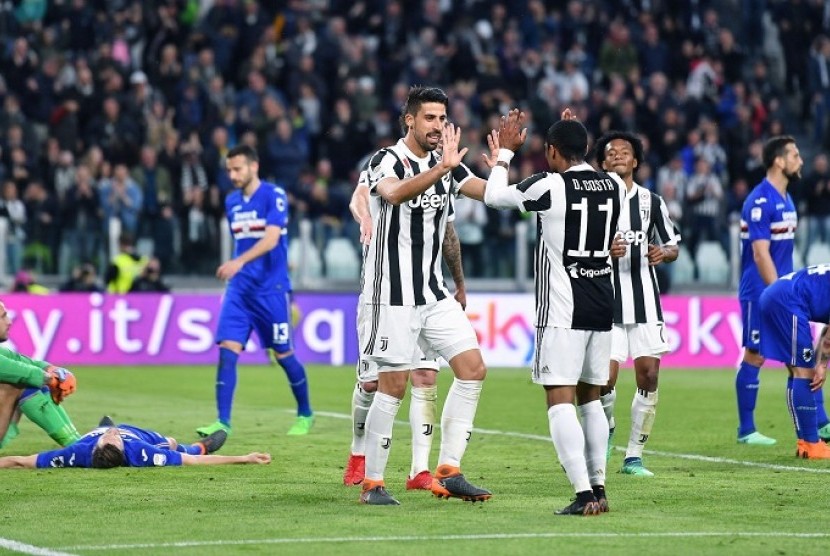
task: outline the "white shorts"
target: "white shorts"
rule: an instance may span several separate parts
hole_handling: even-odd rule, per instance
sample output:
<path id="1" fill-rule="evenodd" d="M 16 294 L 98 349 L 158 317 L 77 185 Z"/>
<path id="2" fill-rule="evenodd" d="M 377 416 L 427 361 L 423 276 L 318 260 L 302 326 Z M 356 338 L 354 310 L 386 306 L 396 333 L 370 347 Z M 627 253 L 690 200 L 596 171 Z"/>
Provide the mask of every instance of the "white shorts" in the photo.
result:
<path id="1" fill-rule="evenodd" d="M 362 358 L 376 362 L 379 372 L 404 370 L 421 367 L 421 357 L 431 358 L 439 356 L 448 361 L 459 354 L 472 349 L 479 349 L 478 340 L 470 322 L 460 305 L 453 298 L 446 298 L 440 301 L 421 306 L 396 306 L 367 304 L 359 336 Z"/>
<path id="2" fill-rule="evenodd" d="M 636 359 L 640 357 L 650 357 L 659 358 L 670 350 L 665 337 L 665 328 L 663 323 L 637 323 L 635 324 L 614 324 L 612 331 L 611 359 L 620 363 L 626 362 L 629 358 Z"/>
<path id="3" fill-rule="evenodd" d="M 378 379 L 378 363 L 361 356 L 356 367 L 356 373 L 358 381 L 362 383 L 369 382 L 376 382 Z M 433 358 L 427 358 L 419 348 L 416 354 L 416 358 L 413 362 L 411 369 L 428 369 L 438 371 L 440 370 L 440 365 L 433 353 Z M 366 304 L 362 303 L 363 297 L 361 293 L 357 308 L 357 326 L 359 345 L 362 345 L 362 334 L 366 320 L 366 315 L 371 314 Z"/>
<path id="4" fill-rule="evenodd" d="M 609 359 L 611 347 L 611 331 L 601 331 L 577 330 L 557 327 L 536 328 L 536 345 L 532 373 L 533 383 L 549 386 L 562 386 L 575 385 L 579 382 L 601 386 L 606 385 L 609 379 Z"/>

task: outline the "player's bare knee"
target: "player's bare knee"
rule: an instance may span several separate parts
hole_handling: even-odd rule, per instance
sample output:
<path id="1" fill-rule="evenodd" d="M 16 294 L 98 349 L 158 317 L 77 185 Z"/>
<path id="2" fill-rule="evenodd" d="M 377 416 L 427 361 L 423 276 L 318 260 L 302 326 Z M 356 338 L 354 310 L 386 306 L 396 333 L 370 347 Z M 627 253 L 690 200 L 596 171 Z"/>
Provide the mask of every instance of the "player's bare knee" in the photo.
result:
<path id="1" fill-rule="evenodd" d="M 468 350 L 453 357 L 449 363 L 456 377 L 461 380 L 477 380 L 482 381 L 485 379 L 487 371 L 486 366 L 482 358 L 480 350 Z"/>
<path id="2" fill-rule="evenodd" d="M 643 358 L 635 362 L 636 383 L 638 388 L 650 392 L 656 391 L 658 383 L 659 367 L 659 359 L 648 357 L 650 358 Z"/>
<path id="3" fill-rule="evenodd" d="M 219 343 L 219 347 L 227 349 L 237 354 L 237 355 L 241 354 L 243 349 L 243 345 L 238 342 L 226 340 L 224 340 Z"/>
<path id="4" fill-rule="evenodd" d="M 380 373 L 379 378 L 377 391 L 402 400 L 406 391 L 409 375 L 409 371 L 391 371 Z"/>
<path id="5" fill-rule="evenodd" d="M 759 352 L 752 350 L 745 350 L 743 360 L 745 362 L 756 367 L 761 367 L 765 363 L 765 359 Z"/>
<path id="6" fill-rule="evenodd" d="M 369 393 L 374 393 L 378 388 L 378 381 L 368 381 L 366 382 L 360 382 L 360 387 L 364 392 Z"/>
<path id="7" fill-rule="evenodd" d="M 575 390 L 576 400 L 578 405 L 583 405 L 590 402 L 599 400 L 601 391 L 601 386 L 586 383 L 582 381 L 578 382 Z"/>
<path id="8" fill-rule="evenodd" d="M 411 382 L 413 387 L 421 388 L 434 386 L 437 382 L 437 372 L 432 370 L 422 369 L 412 371 L 411 376 Z"/>

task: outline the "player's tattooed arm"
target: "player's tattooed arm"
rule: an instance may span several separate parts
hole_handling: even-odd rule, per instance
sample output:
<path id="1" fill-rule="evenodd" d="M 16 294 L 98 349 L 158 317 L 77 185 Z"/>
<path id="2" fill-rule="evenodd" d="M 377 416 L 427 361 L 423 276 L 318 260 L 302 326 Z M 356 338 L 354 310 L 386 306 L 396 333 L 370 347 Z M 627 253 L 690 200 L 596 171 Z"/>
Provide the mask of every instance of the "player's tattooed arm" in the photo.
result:
<path id="1" fill-rule="evenodd" d="M 462 264 L 460 243 L 453 224 L 450 221 L 447 226 L 442 248 L 443 257 L 452 276 L 456 289 L 455 299 L 462 305 L 462 308 L 466 308 L 466 298 L 465 281 Z"/>

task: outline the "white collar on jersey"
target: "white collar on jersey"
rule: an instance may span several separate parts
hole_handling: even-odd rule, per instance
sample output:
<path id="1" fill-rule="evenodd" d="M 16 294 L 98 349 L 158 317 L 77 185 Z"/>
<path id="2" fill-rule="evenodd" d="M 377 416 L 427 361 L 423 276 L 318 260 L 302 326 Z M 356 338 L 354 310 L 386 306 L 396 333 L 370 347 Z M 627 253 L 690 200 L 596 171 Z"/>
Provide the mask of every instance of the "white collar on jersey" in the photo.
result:
<path id="1" fill-rule="evenodd" d="M 564 171 L 595 171 L 595 169 L 588 163 L 584 161 L 580 163 L 572 166 Z"/>
<path id="2" fill-rule="evenodd" d="M 431 152 L 428 152 L 425 157 L 420 157 L 414 154 L 411 150 L 406 144 L 403 138 L 398 140 L 398 144 L 403 151 L 406 156 L 416 161 L 426 163 L 430 160 Z"/>

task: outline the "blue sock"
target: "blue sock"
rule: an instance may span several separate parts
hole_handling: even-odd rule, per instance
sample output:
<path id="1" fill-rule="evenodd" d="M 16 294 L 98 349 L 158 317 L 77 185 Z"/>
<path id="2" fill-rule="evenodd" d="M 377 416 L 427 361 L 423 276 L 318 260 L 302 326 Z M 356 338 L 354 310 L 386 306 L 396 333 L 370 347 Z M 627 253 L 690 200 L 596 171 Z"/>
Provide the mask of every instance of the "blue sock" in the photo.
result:
<path id="1" fill-rule="evenodd" d="M 793 377 L 789 376 L 787 380 L 786 393 L 787 408 L 795 429 L 798 440 L 803 440 L 800 429 L 799 429 L 796 418 L 793 401 Z"/>
<path id="2" fill-rule="evenodd" d="M 816 413 L 815 396 L 810 389 L 810 384 L 811 380 L 807 378 L 793 378 L 793 396 L 792 400 L 796 419 L 797 433 L 800 439 L 812 443 L 819 442 Z"/>
<path id="3" fill-rule="evenodd" d="M 759 386 L 759 377 L 760 367 L 755 366 L 746 362 L 742 362 L 736 376 L 735 386 L 736 386 L 739 422 L 738 436 L 743 437 L 756 431 L 754 420 L 754 411 L 757 399 Z"/>
<path id="4" fill-rule="evenodd" d="M 178 444 L 176 450 L 177 452 L 184 453 L 192 455 L 203 455 L 202 447 L 198 444 L 184 445 Z"/>
<path id="5" fill-rule="evenodd" d="M 816 405 L 816 411 L 818 427 L 820 428 L 830 423 L 830 419 L 827 414 L 824 405 L 824 400 L 823 389 L 819 389 L 814 393 Z"/>
<path id="6" fill-rule="evenodd" d="M 216 388 L 215 386 L 218 420 L 228 426 L 230 426 L 231 420 L 231 415 L 234 393 L 237 381 L 237 371 L 236 367 L 238 359 L 238 354 L 227 348 L 220 347 L 219 363 L 217 369 Z"/>
<path id="7" fill-rule="evenodd" d="M 285 372 L 288 378 L 290 386 L 297 403 L 297 414 L 300 416 L 308 416 L 312 415 L 308 391 L 308 384 L 305 370 L 301 363 L 297 360 L 294 353 L 286 357 L 277 360 Z"/>

